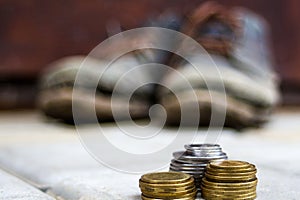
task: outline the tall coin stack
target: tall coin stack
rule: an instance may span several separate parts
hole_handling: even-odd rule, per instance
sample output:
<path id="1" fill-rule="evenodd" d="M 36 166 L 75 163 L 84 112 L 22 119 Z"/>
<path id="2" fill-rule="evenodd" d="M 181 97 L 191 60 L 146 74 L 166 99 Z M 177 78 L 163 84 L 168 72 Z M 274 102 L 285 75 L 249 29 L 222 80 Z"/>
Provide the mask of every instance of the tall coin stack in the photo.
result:
<path id="1" fill-rule="evenodd" d="M 202 192 L 202 197 L 207 200 L 225 199 L 246 200 L 251 200 L 256 198 L 256 190 L 257 182 L 256 173 L 257 171 L 255 166 L 247 162 L 226 160 L 226 161 L 215 162 L 211 162 L 207 167 L 205 175 L 201 186 Z"/>
<path id="2" fill-rule="evenodd" d="M 161 199 L 176 200 L 194 200 L 197 192 L 197 190 L 194 184 L 194 180 L 192 176 L 183 173 L 177 172 L 159 172 L 153 173 L 146 174 L 141 177 L 139 181 L 139 186 L 141 190 L 142 194 L 142 200 L 157 200 Z"/>
<path id="3" fill-rule="evenodd" d="M 217 144 L 189 144 L 184 146 L 186 150 L 186 151 L 173 152 L 174 159 L 171 160 L 170 169 L 170 171 L 174 171 L 181 172 L 189 174 L 193 176 L 195 180 L 195 184 L 199 191 L 201 190 L 201 180 L 204 175 L 206 167 L 209 162 L 213 160 L 217 160 L 219 161 L 228 159 L 226 153 L 222 152 L 222 148 Z"/>

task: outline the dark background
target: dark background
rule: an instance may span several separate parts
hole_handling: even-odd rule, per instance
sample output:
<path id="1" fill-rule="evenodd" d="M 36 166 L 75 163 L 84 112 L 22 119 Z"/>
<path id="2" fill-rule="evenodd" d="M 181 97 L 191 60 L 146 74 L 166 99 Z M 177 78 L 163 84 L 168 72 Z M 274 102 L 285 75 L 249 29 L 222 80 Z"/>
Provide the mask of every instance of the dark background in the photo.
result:
<path id="1" fill-rule="evenodd" d="M 37 92 L 36 83 L 40 72 L 48 63 L 64 56 L 79 54 L 86 54 L 107 37 L 106 26 L 109 22 L 116 21 L 125 29 L 134 28 L 138 26 L 150 16 L 154 16 L 167 9 L 172 8 L 184 14 L 203 1 L 195 0 L 82 0 L 47 1 L 43 0 L 0 0 L 0 109 L 34 107 L 34 98 Z M 300 104 L 300 22 L 300 0 L 253 0 L 249 1 L 233 0 L 223 0 L 219 3 L 227 5 L 243 6 L 255 11 L 263 16 L 269 22 L 272 33 L 272 46 L 276 62 L 275 68 L 282 79 L 283 104 Z"/>

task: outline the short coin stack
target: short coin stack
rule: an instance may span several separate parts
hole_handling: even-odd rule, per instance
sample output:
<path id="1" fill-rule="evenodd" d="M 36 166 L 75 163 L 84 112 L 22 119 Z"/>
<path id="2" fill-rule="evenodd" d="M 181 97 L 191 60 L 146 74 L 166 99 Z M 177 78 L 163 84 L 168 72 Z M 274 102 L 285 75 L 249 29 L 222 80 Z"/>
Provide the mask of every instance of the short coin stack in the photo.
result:
<path id="1" fill-rule="evenodd" d="M 194 184 L 194 180 L 192 176 L 183 173 L 177 172 L 159 172 L 153 173 L 146 174 L 141 177 L 139 181 L 139 186 L 141 190 L 142 194 L 142 200 L 157 200 L 161 199 L 176 200 L 194 200 L 197 192 L 197 190 Z"/>
<path id="2" fill-rule="evenodd" d="M 186 173 L 191 175 L 194 177 L 196 186 L 200 191 L 201 180 L 204 175 L 205 170 L 208 163 L 213 160 L 219 160 L 217 161 L 225 160 L 227 159 L 227 155 L 222 150 L 219 144 L 189 144 L 185 146 L 186 151 L 182 151 L 176 152 L 173 153 L 174 159 L 172 159 L 170 166 L 170 171 L 174 171 Z"/>
<path id="3" fill-rule="evenodd" d="M 226 160 L 227 161 L 223 161 L 211 162 L 208 166 L 205 175 L 203 179 L 201 188 L 202 192 L 202 197 L 207 200 L 227 199 L 244 200 L 251 200 L 256 198 L 256 189 L 257 183 L 256 172 L 256 168 L 254 165 L 247 162 Z"/>

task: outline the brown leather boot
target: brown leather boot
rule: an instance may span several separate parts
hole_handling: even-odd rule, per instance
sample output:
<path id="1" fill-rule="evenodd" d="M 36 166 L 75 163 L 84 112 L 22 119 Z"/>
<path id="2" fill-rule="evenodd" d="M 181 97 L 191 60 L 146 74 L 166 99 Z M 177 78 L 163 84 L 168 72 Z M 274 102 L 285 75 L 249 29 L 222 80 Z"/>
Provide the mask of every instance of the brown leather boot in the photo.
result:
<path id="1" fill-rule="evenodd" d="M 197 54 L 192 52 L 188 52 L 188 58 L 198 65 L 194 66 L 184 60 L 177 58 L 171 62 L 173 67 L 188 80 L 193 89 L 186 86 L 188 85 L 174 78 L 174 74 L 169 74 L 165 76 L 163 83 L 166 87 L 159 91 L 160 100 L 168 115 L 167 123 L 177 125 L 182 122 L 182 112 L 189 113 L 196 112 L 191 109 L 191 105 L 198 104 L 200 111 L 200 117 L 199 124 L 206 126 L 211 125 L 222 126 L 222 119 L 211 119 L 212 110 L 221 117 L 223 115 L 222 110 L 225 110 L 225 126 L 241 129 L 247 127 L 257 127 L 267 121 L 274 106 L 278 103 L 279 98 L 278 87 L 278 79 L 274 71 L 272 70 L 273 66 L 270 50 L 267 41 L 267 26 L 263 19 L 250 11 L 244 9 L 230 8 L 224 7 L 218 4 L 209 2 L 201 5 L 197 8 L 187 17 L 187 21 L 183 27 L 182 31 L 200 43 L 209 53 L 210 59 L 207 58 L 207 54 Z M 186 119 L 183 121 L 187 122 L 190 120 Z M 184 103 L 179 104 L 179 100 Z"/>
<path id="2" fill-rule="evenodd" d="M 108 62 L 115 56 L 117 51 L 121 49 L 126 50 L 140 43 L 147 42 L 150 36 L 146 34 L 138 34 L 138 38 L 133 38 L 129 40 L 122 39 L 116 42 L 107 43 L 106 47 L 101 49 L 95 53 L 96 57 L 88 57 L 81 55 L 66 57 L 52 63 L 47 68 L 41 76 L 40 91 L 38 101 L 38 105 L 45 115 L 68 122 L 73 123 L 74 107 L 76 110 L 77 123 L 95 122 L 93 114 L 95 114 L 99 121 L 127 120 L 148 117 L 148 110 L 154 96 L 154 89 L 153 85 L 141 85 L 146 80 L 157 82 L 160 80 L 163 74 L 152 69 L 146 70 L 133 70 L 136 66 L 149 63 L 162 63 L 169 56 L 165 52 L 151 49 L 135 50 L 124 55 L 113 61 L 109 67 L 107 67 Z M 179 30 L 179 20 L 176 15 L 169 13 L 165 13 L 157 19 L 146 24 L 147 26 L 168 28 L 175 30 Z M 172 45 L 172 38 L 167 38 L 162 35 L 155 36 L 167 45 Z M 129 102 L 126 100 L 131 91 L 136 89 Z M 90 108 L 94 100 L 95 106 L 94 111 Z M 115 100 L 112 104 L 112 94 L 115 93 Z M 76 95 L 73 94 L 76 81 Z M 124 74 L 128 74 L 124 79 Z M 79 71 L 81 75 L 78 77 Z M 84 63 L 83 67 L 80 66 Z M 115 87 L 119 84 L 118 88 Z M 114 108 L 115 114 L 113 113 Z"/>

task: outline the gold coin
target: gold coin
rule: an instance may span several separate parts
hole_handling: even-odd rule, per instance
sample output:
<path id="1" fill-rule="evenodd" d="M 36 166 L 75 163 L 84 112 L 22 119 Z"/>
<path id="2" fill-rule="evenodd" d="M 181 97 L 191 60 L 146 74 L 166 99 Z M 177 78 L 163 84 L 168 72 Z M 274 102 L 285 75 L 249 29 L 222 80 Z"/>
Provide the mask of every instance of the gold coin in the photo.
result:
<path id="1" fill-rule="evenodd" d="M 236 194 L 230 195 L 222 194 L 218 194 L 213 191 L 212 192 L 208 192 L 202 191 L 202 196 L 205 197 L 210 197 L 223 198 L 230 199 L 245 198 L 256 196 L 256 191 L 252 192 L 250 192 L 243 194 Z"/>
<path id="2" fill-rule="evenodd" d="M 250 164 L 248 168 L 234 169 L 225 169 L 217 168 L 213 168 L 209 165 L 207 166 L 206 171 L 207 172 L 211 173 L 212 174 L 221 174 L 219 173 L 224 174 L 247 174 L 256 173 L 257 171 L 254 165 Z"/>
<path id="3" fill-rule="evenodd" d="M 251 164 L 247 162 L 242 161 L 230 160 L 226 160 L 222 161 L 213 161 L 209 163 L 209 165 L 211 168 L 220 169 L 227 169 L 225 170 L 232 169 L 246 169 L 244 168 L 248 169 Z"/>
<path id="4" fill-rule="evenodd" d="M 247 177 L 254 176 L 254 177 L 256 176 L 256 172 L 242 173 L 236 172 L 238 173 L 213 173 L 210 171 L 208 171 L 205 173 L 213 176 L 229 177 Z"/>
<path id="5" fill-rule="evenodd" d="M 187 196 L 191 196 L 191 194 L 192 194 L 196 191 L 197 191 L 195 187 L 190 189 L 189 190 L 177 192 L 149 192 L 145 190 L 141 190 L 144 195 L 149 197 L 160 198 L 172 197 L 176 197 L 176 198 L 184 196 L 184 197 Z"/>
<path id="6" fill-rule="evenodd" d="M 254 180 L 256 179 L 256 175 L 254 174 L 255 175 L 243 176 L 227 176 L 213 175 L 206 173 L 205 175 L 206 179 L 213 180 L 219 182 L 242 182 Z"/>
<path id="7" fill-rule="evenodd" d="M 183 183 L 189 180 L 191 177 L 190 175 L 179 172 L 155 172 L 157 173 L 152 173 L 146 174 L 141 177 L 141 181 L 148 183 L 161 184 L 168 184 L 179 183 Z"/>
<path id="8" fill-rule="evenodd" d="M 189 179 L 185 182 L 181 183 L 167 183 L 169 184 L 150 183 L 145 182 L 140 179 L 139 182 L 140 187 L 144 187 L 159 188 L 179 188 L 193 186 L 194 184 L 194 179 L 193 177 L 189 177 L 191 178 Z"/>
<path id="9" fill-rule="evenodd" d="M 244 186 L 226 186 L 228 187 L 213 185 L 208 185 L 203 182 L 202 185 L 204 187 L 209 188 L 207 189 L 220 190 L 230 191 L 233 190 L 244 190 L 254 188 L 256 188 L 256 185 Z"/>
<path id="10" fill-rule="evenodd" d="M 226 190 L 218 189 L 218 190 L 206 188 L 205 186 L 201 186 L 201 189 L 202 193 L 210 193 L 220 195 L 224 195 L 228 196 L 235 195 L 241 195 L 253 193 L 256 193 L 256 188 L 245 189 L 241 190 Z"/>
<path id="11" fill-rule="evenodd" d="M 203 197 L 207 200 L 234 200 L 232 199 L 237 200 L 252 200 L 256 199 L 257 195 L 255 194 L 249 194 L 248 196 L 238 197 L 227 196 L 221 195 L 214 195 L 206 194 L 202 194 Z"/>
<path id="12" fill-rule="evenodd" d="M 203 181 L 201 185 L 209 189 L 222 190 L 229 190 L 227 191 L 234 190 L 241 190 L 245 189 L 256 188 L 257 184 L 251 185 L 235 185 L 221 186 L 217 185 L 207 184 L 204 182 Z"/>
<path id="13" fill-rule="evenodd" d="M 203 178 L 202 181 L 202 183 L 210 186 L 214 186 L 231 187 L 248 186 L 256 186 L 258 181 L 257 179 L 252 180 L 247 182 L 234 183 L 214 182 L 210 181 L 205 178 Z"/>
<path id="14" fill-rule="evenodd" d="M 257 182 L 256 173 L 257 171 L 255 166 L 247 162 L 242 161 L 228 160 L 223 161 L 214 161 L 210 162 L 206 169 L 205 175 L 201 183 L 201 188 L 202 196 L 207 200 L 233 200 L 231 199 L 240 200 L 251 200 L 256 198 L 256 192 Z"/>
<path id="15" fill-rule="evenodd" d="M 144 191 L 153 192 L 181 192 L 189 190 L 196 187 L 194 186 L 196 185 L 189 185 L 191 186 L 181 187 L 176 187 L 178 188 L 170 187 L 160 187 L 162 188 L 156 187 L 140 186 L 140 189 Z"/>
<path id="16" fill-rule="evenodd" d="M 142 194 L 141 196 L 142 200 L 163 200 L 166 198 L 154 198 L 148 197 Z M 195 200 L 195 196 L 190 196 L 192 197 L 184 197 L 176 198 L 172 198 L 172 200 Z"/>

